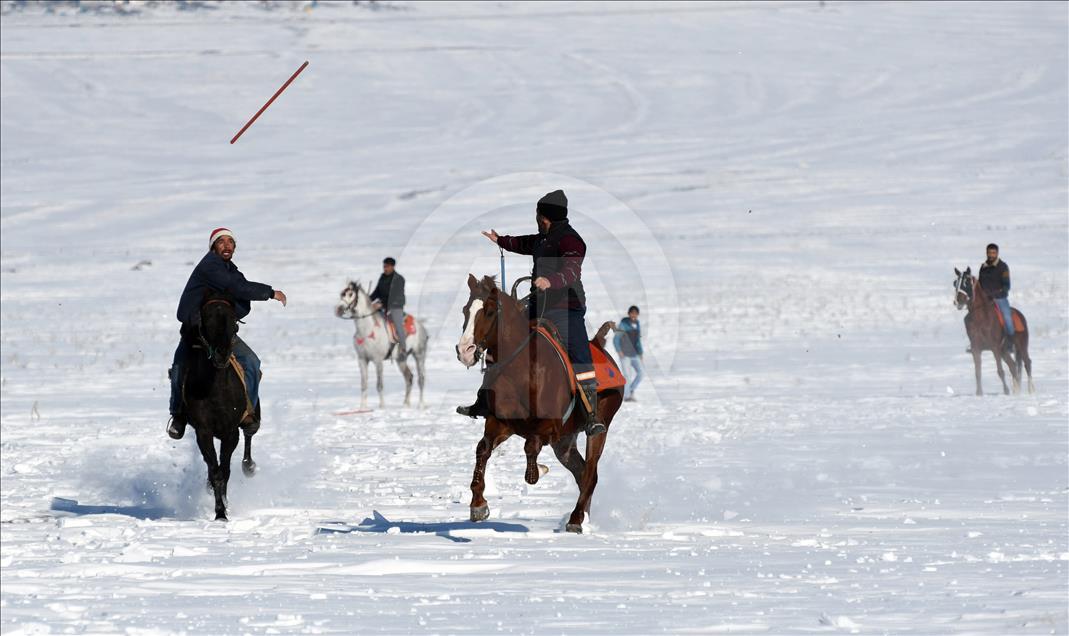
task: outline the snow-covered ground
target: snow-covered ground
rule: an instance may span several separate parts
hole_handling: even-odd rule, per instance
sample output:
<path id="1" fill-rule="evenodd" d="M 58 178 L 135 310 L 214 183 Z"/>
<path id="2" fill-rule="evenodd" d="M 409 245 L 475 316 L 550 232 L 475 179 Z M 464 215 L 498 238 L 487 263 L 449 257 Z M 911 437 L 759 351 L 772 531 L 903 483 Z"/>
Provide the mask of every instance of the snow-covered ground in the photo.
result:
<path id="1" fill-rule="evenodd" d="M 145 8 L 132 14 L 6 8 L 0 26 L 2 188 L 0 629 L 6 633 L 709 632 L 1066 633 L 1069 566 L 1069 239 L 1067 147 L 1069 9 L 1065 3 L 971 4 L 402 4 L 379 8 L 234 5 L 216 9 Z M 490 521 L 473 526 L 467 508 L 478 424 L 452 414 L 480 382 L 454 359 L 466 273 L 496 274 L 499 254 L 477 231 L 530 232 L 536 196 L 563 185 L 576 223 L 589 244 L 590 325 L 642 306 L 650 377 L 613 423 L 586 534 L 560 532 L 577 490 L 547 450 L 551 472 L 535 488 L 524 485 L 522 443 L 510 441 L 490 462 Z M 166 371 L 178 335 L 173 309 L 189 271 L 219 224 L 235 229 L 242 271 L 288 292 L 291 305 L 259 304 L 241 333 L 263 358 L 265 423 L 254 443 L 261 473 L 231 478 L 231 522 L 215 523 L 194 441 L 166 438 Z M 410 305 L 433 333 L 426 409 L 401 409 L 399 374 L 387 373 L 387 408 L 363 416 L 333 416 L 359 403 L 351 324 L 332 317 L 333 303 L 348 278 L 370 279 L 388 254 L 408 278 Z M 977 398 L 960 314 L 952 306 L 953 267 L 977 266 L 993 240 L 1014 272 L 1012 299 L 1030 319 L 1037 395 L 1002 396 L 990 356 L 985 357 L 985 397 Z M 304 59 L 310 66 L 236 145 L 229 138 Z M 508 279 L 524 272 L 524 258 L 510 257 Z"/>

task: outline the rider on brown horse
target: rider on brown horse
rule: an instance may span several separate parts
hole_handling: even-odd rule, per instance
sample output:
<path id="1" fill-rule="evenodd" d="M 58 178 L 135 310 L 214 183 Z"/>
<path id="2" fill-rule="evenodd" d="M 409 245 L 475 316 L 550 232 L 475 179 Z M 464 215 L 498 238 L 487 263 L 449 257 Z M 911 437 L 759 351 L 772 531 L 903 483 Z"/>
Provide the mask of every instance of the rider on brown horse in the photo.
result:
<path id="1" fill-rule="evenodd" d="M 537 234 L 518 236 L 502 236 L 491 230 L 482 234 L 502 248 L 511 252 L 531 255 L 533 259 L 531 298 L 528 308 L 529 317 L 532 321 L 540 319 L 549 321 L 557 328 L 576 373 L 576 378 L 585 398 L 581 401 L 586 412 L 586 430 L 588 437 L 604 433 L 606 428 L 597 411 L 597 384 L 585 321 L 586 305 L 581 276 L 582 265 L 586 252 L 586 243 L 567 220 L 567 199 L 563 191 L 557 190 L 547 194 L 538 201 L 536 210 Z M 481 390 L 474 405 L 457 407 L 457 413 L 473 417 L 490 415 L 484 393 Z"/>
<path id="2" fill-rule="evenodd" d="M 978 280 L 981 287 L 993 300 L 1003 317 L 1006 331 L 1007 352 L 1012 354 L 1013 350 L 1015 331 L 1008 294 L 1010 287 L 1010 272 L 1007 264 L 999 258 L 999 246 L 993 243 L 987 246 L 986 251 L 987 260 L 980 266 Z"/>
<path id="3" fill-rule="evenodd" d="M 1012 317 L 1012 311 L 1008 298 L 1008 294 L 1010 287 L 1010 275 L 1008 265 L 999 258 L 999 246 L 993 243 L 987 246 L 986 251 L 987 260 L 981 264 L 977 280 L 980 286 L 993 302 L 997 311 L 1003 318 L 1005 338 L 1002 345 L 1006 347 L 1007 354 L 1013 354 L 1016 329 Z M 971 313 L 965 316 L 966 330 L 970 328 L 973 317 Z M 974 349 L 970 346 L 965 352 L 972 353 Z"/>

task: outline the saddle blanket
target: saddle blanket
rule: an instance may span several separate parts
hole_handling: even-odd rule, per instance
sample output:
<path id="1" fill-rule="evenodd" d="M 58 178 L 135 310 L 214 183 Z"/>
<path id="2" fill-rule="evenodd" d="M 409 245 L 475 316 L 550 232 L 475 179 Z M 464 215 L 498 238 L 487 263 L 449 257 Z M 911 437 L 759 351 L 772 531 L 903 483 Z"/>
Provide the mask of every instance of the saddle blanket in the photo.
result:
<path id="1" fill-rule="evenodd" d="M 1013 317 L 1014 327 L 1016 332 L 1022 332 L 1026 330 L 1022 320 L 1022 316 L 1016 308 L 1011 308 L 1011 312 Z M 995 311 L 1000 324 L 1004 330 L 1006 326 L 1004 317 L 1002 311 Z"/>
<path id="2" fill-rule="evenodd" d="M 589 344 L 594 364 L 597 386 L 599 391 L 622 387 L 627 383 L 624 375 L 610 355 L 602 348 L 592 340 Z M 536 331 L 540 332 L 555 348 L 564 362 L 573 393 L 578 389 L 574 369 L 564 346 L 560 341 L 549 329 L 541 325 L 536 327 Z"/>

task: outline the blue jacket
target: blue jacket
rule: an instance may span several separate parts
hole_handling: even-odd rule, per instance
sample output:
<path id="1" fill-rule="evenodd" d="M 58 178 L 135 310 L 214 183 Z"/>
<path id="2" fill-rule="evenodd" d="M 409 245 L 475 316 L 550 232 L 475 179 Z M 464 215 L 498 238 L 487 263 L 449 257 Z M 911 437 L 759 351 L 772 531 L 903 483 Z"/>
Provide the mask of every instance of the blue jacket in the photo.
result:
<path id="1" fill-rule="evenodd" d="M 641 340 L 641 328 L 640 321 L 631 322 L 630 318 L 625 316 L 618 323 L 618 331 L 614 337 L 614 346 L 622 355 L 631 357 L 644 355 Z"/>
<path id="2" fill-rule="evenodd" d="M 244 318 L 251 312 L 251 301 L 265 301 L 273 298 L 274 292 L 269 285 L 247 281 L 233 262 L 226 261 L 213 251 L 209 251 L 194 269 L 182 293 L 177 312 L 177 319 L 185 325 L 193 324 L 199 312 L 206 290 L 211 290 L 229 293 L 234 299 L 238 319 Z"/>

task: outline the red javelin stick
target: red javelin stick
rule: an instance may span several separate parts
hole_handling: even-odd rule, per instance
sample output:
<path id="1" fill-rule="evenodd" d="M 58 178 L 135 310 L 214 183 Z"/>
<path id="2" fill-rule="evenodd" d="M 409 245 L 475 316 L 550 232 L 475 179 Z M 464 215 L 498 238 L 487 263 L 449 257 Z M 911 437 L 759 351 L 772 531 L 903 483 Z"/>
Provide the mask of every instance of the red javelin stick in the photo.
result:
<path id="1" fill-rule="evenodd" d="M 234 144 L 238 139 L 295 79 L 304 69 L 310 63 L 306 60 L 297 70 L 256 113 L 241 129 L 231 140 L 229 144 Z"/>

